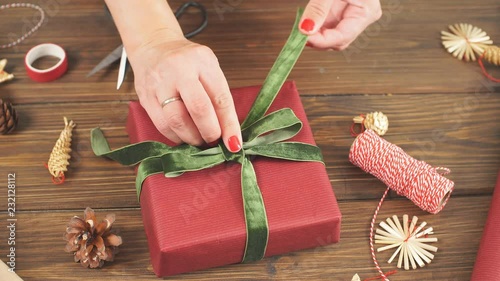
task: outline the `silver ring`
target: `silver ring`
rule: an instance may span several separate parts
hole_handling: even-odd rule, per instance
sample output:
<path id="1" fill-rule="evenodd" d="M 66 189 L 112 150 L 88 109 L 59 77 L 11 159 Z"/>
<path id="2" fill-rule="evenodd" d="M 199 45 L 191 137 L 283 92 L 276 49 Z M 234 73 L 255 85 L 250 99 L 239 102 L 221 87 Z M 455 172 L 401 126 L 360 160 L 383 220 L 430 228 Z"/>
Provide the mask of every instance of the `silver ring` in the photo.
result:
<path id="1" fill-rule="evenodd" d="M 163 109 L 163 107 L 164 107 L 168 104 L 172 102 L 178 101 L 182 101 L 181 97 L 177 96 L 173 97 L 167 99 L 163 101 L 161 105 Z"/>

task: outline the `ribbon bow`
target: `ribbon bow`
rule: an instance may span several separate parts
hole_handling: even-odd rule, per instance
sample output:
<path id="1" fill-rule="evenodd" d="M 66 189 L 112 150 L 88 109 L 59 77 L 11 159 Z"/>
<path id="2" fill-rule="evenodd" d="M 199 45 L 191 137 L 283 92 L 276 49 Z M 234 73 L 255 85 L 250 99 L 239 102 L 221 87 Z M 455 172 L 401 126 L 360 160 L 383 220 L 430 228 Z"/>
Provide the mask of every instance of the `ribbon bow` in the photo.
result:
<path id="1" fill-rule="evenodd" d="M 124 165 L 135 165 L 140 163 L 137 173 L 136 184 L 137 194 L 139 200 L 143 182 L 147 177 L 155 174 L 162 173 L 167 177 L 177 177 L 188 171 L 195 171 L 209 168 L 227 161 L 234 161 L 241 164 L 241 184 L 247 235 L 246 247 L 242 262 L 259 260 L 263 258 L 266 250 L 269 233 L 266 211 L 253 166 L 249 157 L 254 155 L 296 161 L 314 161 L 323 163 L 321 152 L 317 146 L 299 142 L 284 142 L 297 134 L 302 129 L 302 122 L 298 119 L 290 108 L 281 109 L 264 116 L 278 93 L 298 58 L 305 44 L 307 37 L 299 32 L 297 26 L 302 13 L 299 8 L 293 30 L 266 79 L 250 111 L 242 125 L 243 148 L 237 153 L 230 153 L 221 141 L 216 147 L 203 150 L 187 144 L 172 147 L 160 142 L 148 141 L 129 145 L 115 150 L 111 150 L 101 130 L 97 127 L 91 131 L 91 142 L 94 153 L 98 156 L 104 156 L 114 160 Z"/>

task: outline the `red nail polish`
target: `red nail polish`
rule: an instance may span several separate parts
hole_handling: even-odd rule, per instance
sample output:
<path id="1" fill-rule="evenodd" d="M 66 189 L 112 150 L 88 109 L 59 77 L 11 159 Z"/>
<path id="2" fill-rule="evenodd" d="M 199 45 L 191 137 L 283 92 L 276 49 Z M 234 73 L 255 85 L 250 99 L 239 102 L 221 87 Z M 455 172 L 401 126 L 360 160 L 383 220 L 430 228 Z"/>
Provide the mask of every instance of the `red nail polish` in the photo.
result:
<path id="1" fill-rule="evenodd" d="M 305 46 L 308 47 L 313 47 L 313 46 L 310 42 L 306 42 Z"/>
<path id="2" fill-rule="evenodd" d="M 300 27 L 303 30 L 307 32 L 309 32 L 313 30 L 315 25 L 314 21 L 310 19 L 304 19 Z"/>
<path id="3" fill-rule="evenodd" d="M 234 153 L 240 151 L 242 147 L 241 148 L 241 144 L 237 136 L 233 136 L 228 139 L 229 150 Z"/>

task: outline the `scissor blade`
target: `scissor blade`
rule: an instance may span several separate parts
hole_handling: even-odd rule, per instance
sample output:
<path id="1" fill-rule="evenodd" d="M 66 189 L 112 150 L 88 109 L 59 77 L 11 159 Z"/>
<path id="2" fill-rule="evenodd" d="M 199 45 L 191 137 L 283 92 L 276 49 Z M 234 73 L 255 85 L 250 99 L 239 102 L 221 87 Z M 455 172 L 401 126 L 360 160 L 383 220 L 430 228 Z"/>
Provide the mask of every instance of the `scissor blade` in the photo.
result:
<path id="1" fill-rule="evenodd" d="M 119 59 L 122 53 L 123 45 L 121 45 L 118 47 L 110 53 L 102 60 L 87 74 L 87 78 L 93 75 L 97 72 L 108 66 L 114 62 Z"/>
<path id="2" fill-rule="evenodd" d="M 118 76 L 117 85 L 117 90 L 120 88 L 123 82 L 125 77 L 125 73 L 127 65 L 127 55 L 125 49 L 126 48 L 122 48 L 122 51 L 120 64 Z"/>

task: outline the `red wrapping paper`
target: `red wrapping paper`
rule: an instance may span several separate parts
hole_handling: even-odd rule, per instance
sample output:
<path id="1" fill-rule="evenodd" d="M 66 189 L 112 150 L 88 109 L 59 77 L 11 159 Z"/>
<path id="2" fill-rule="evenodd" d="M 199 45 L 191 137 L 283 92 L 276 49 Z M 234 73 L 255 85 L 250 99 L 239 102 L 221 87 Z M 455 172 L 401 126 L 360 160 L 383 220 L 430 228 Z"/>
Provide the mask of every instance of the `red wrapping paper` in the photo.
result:
<path id="1" fill-rule="evenodd" d="M 234 163 L 224 163 L 215 167 L 199 171 L 186 173 L 176 178 L 166 178 L 160 174 L 151 176 L 145 180 L 140 199 L 143 221 L 148 241 L 152 265 L 155 273 L 160 277 L 241 262 L 246 242 L 246 232 L 242 200 L 240 178 L 241 165 Z M 314 162 L 298 162 L 258 157 L 252 160 L 267 212 L 269 227 L 269 239 L 265 256 L 271 256 L 302 249 L 315 247 L 337 242 L 340 238 L 341 215 L 330 182 L 323 164 Z M 152 140 L 173 144 L 157 131 L 145 111 L 138 102 L 130 102 L 127 129 L 131 143 Z M 287 107 L 291 108 L 304 125 L 300 133 L 289 140 L 315 144 L 310 127 L 294 83 L 286 82 L 268 112 Z M 241 123 L 247 114 L 258 92 L 261 87 L 249 87 L 232 90 L 237 112 Z"/>
<path id="2" fill-rule="evenodd" d="M 476 259 L 471 280 L 474 281 L 491 281 L 500 280 L 500 200 L 500 171 L 499 173 L 496 185 L 492 199 L 488 216 L 484 229 L 478 253 Z"/>

